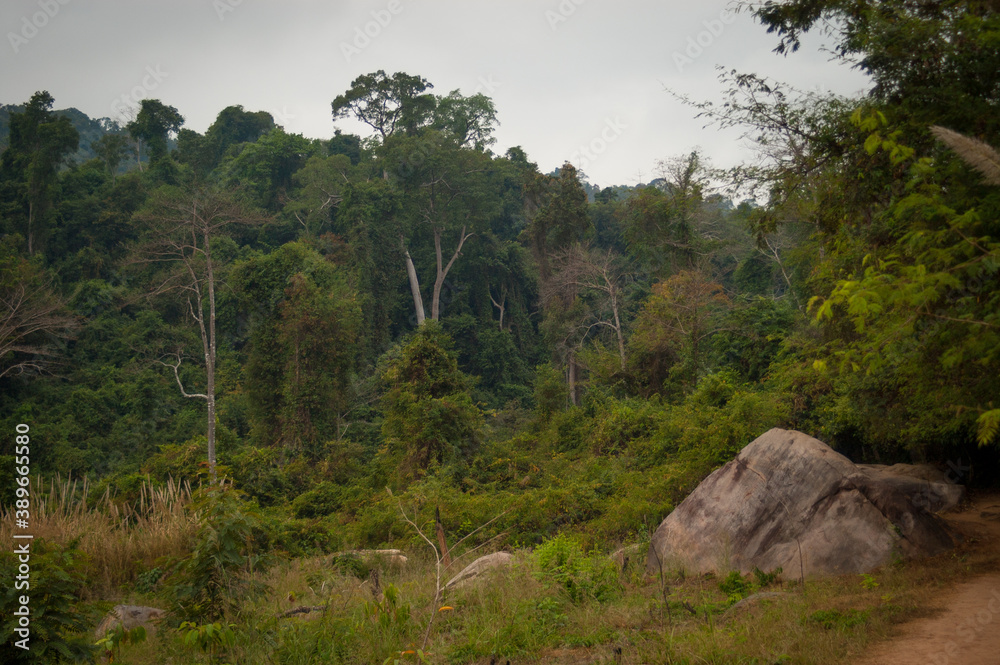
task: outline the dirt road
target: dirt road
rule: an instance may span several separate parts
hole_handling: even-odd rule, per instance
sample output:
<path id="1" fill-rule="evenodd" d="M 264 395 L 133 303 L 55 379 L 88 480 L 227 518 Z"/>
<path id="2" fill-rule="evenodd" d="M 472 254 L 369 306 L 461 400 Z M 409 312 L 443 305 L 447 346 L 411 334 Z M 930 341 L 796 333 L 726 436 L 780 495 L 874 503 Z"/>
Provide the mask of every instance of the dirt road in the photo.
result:
<path id="1" fill-rule="evenodd" d="M 981 576 L 943 592 L 934 602 L 932 609 L 937 610 L 932 616 L 911 621 L 900 626 L 900 631 L 894 638 L 876 645 L 856 665 L 1000 665 L 1000 573 Z M 994 495 L 974 502 L 964 510 L 947 516 L 948 521 L 965 534 L 979 540 L 983 548 L 1000 548 L 1000 499 Z"/>

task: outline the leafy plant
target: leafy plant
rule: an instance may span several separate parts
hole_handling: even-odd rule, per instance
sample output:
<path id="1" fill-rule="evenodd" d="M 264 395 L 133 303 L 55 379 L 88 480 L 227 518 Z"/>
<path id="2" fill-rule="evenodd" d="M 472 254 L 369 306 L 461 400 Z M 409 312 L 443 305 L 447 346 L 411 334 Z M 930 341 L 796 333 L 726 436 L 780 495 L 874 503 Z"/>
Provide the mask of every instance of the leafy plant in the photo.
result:
<path id="1" fill-rule="evenodd" d="M 559 534 L 537 547 L 533 555 L 539 578 L 555 584 L 564 591 L 572 602 L 577 603 L 592 599 L 601 602 L 606 602 L 616 595 L 619 590 L 617 570 L 613 562 L 597 553 L 585 554 L 577 541 L 563 534 Z"/>
<path id="2" fill-rule="evenodd" d="M 197 491 L 191 507 L 199 517 L 199 526 L 192 555 L 184 571 L 183 582 L 177 589 L 180 602 L 195 616 L 220 615 L 229 599 L 235 598 L 237 592 L 244 596 L 260 589 L 251 579 L 255 569 L 262 562 L 256 548 L 260 546 L 260 514 L 255 504 L 245 500 L 241 495 L 230 487 L 216 486 Z"/>
<path id="3" fill-rule="evenodd" d="M 142 626 L 136 626 L 130 629 L 126 629 L 120 622 L 117 626 L 107 632 L 104 637 L 98 640 L 94 645 L 104 651 L 104 655 L 108 663 L 120 662 L 120 658 L 121 646 L 129 644 L 138 644 L 146 641 L 147 636 L 146 629 Z"/>
<path id="4" fill-rule="evenodd" d="M 179 628 L 184 644 L 189 647 L 197 646 L 203 653 L 207 653 L 211 662 L 215 662 L 221 650 L 232 646 L 235 642 L 234 624 L 224 625 L 218 622 L 202 624 L 200 625 L 194 622 L 187 621 L 181 623 Z"/>
<path id="5" fill-rule="evenodd" d="M 91 628 L 91 614 L 80 602 L 80 595 L 86 585 L 87 558 L 72 542 L 65 546 L 58 546 L 40 539 L 33 542 L 31 549 L 30 591 L 19 589 L 13 583 L 5 584 L 0 600 L 0 641 L 7 646 L 7 663 L 84 663 L 93 661 L 94 646 L 83 634 Z M 26 637 L 17 631 L 23 628 L 20 596 L 30 595 L 30 617 L 29 650 L 13 648 L 14 643 Z M 18 557 L 10 551 L 0 552 L 0 575 L 6 580 L 14 581 L 18 573 Z"/>
<path id="6" fill-rule="evenodd" d="M 865 573 L 867 574 L 862 574 L 862 578 L 861 585 L 864 589 L 869 590 L 873 590 L 879 587 L 879 583 L 873 575 Z"/>

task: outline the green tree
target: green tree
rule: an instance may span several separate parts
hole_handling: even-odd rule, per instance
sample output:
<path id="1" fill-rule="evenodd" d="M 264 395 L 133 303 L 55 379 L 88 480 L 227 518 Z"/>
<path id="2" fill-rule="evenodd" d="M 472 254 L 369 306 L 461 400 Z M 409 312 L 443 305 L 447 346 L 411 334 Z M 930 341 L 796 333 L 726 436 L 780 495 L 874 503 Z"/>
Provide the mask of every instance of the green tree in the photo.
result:
<path id="1" fill-rule="evenodd" d="M 127 152 L 128 148 L 128 141 L 125 135 L 118 133 L 109 133 L 102 136 L 99 140 L 92 144 L 92 148 L 99 158 L 104 164 L 112 178 L 116 180 L 119 167 Z"/>
<path id="2" fill-rule="evenodd" d="M 351 88 L 332 102 L 333 121 L 352 115 L 375 130 L 383 140 L 399 129 L 411 134 L 429 121 L 435 104 L 432 96 L 424 91 L 433 87 L 426 79 L 400 72 L 388 77 L 383 69 L 357 77 L 351 84 Z"/>
<path id="3" fill-rule="evenodd" d="M 78 149 L 79 135 L 68 118 L 51 112 L 54 100 L 46 90 L 33 94 L 23 112 L 11 114 L 9 146 L 0 159 L 0 184 L 3 188 L 0 193 L 7 209 L 4 216 L 10 216 L 16 224 L 6 232 L 21 232 L 26 240 L 28 253 L 32 254 L 38 249 L 52 208 L 54 187 L 57 181 L 57 172 L 65 157 Z"/>
<path id="4" fill-rule="evenodd" d="M 431 290 L 430 319 L 439 321 L 442 310 L 441 296 L 445 281 L 460 256 L 467 241 L 489 228 L 490 220 L 500 212 L 500 198 L 491 176 L 492 158 L 480 150 L 462 147 L 454 138 L 429 128 L 417 136 L 392 137 L 384 143 L 382 153 L 384 161 L 393 167 L 394 180 L 402 194 L 402 234 L 400 240 L 403 246 L 405 265 L 413 299 L 417 325 L 422 325 L 426 316 L 416 264 L 409 253 L 428 240 L 433 252 L 434 279 Z M 446 242 L 451 245 L 451 252 L 445 249 Z"/>
<path id="5" fill-rule="evenodd" d="M 482 424 L 482 413 L 469 397 L 470 379 L 459 370 L 456 358 L 449 349 L 450 340 L 437 323 L 429 322 L 414 333 L 408 341 L 388 356 L 381 370 L 381 378 L 388 388 L 383 398 L 384 419 L 382 429 L 390 459 L 397 464 L 398 475 L 403 479 L 418 477 L 432 465 L 448 462 L 465 453 L 474 445 Z"/>
<path id="6" fill-rule="evenodd" d="M 147 144 L 151 165 L 166 159 L 168 152 L 168 135 L 179 131 L 184 122 L 184 118 L 180 114 L 176 108 L 164 104 L 158 100 L 152 99 L 145 99 L 140 102 L 140 108 L 135 119 L 127 124 L 126 128 L 133 140 Z"/>
<path id="7" fill-rule="evenodd" d="M 256 142 L 245 144 L 238 154 L 230 156 L 220 166 L 222 180 L 229 185 L 241 188 L 252 196 L 256 205 L 276 213 L 292 194 L 294 184 L 293 177 L 306 163 L 309 157 L 315 153 L 318 147 L 311 141 L 298 134 L 287 134 L 282 128 L 274 128 L 260 137 Z"/>
<path id="8" fill-rule="evenodd" d="M 347 270 L 301 243 L 290 243 L 269 254 L 244 261 L 234 268 L 231 283 L 240 291 L 241 305 L 251 313 L 251 329 L 246 383 L 252 406 L 252 420 L 256 436 L 268 444 L 280 443 L 289 453 L 306 455 L 311 459 L 322 457 L 323 444 L 340 436 L 341 427 L 351 404 L 361 318 L 359 298 L 348 282 Z"/>

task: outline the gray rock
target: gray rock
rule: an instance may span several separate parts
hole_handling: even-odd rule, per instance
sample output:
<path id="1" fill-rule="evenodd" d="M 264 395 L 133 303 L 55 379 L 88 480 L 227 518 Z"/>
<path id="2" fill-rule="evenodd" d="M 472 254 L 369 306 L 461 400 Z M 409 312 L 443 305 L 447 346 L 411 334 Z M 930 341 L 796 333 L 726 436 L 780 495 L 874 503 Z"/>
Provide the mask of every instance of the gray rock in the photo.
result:
<path id="1" fill-rule="evenodd" d="M 493 554 L 483 556 L 473 561 L 447 583 L 445 588 L 451 589 L 463 587 L 481 578 L 490 571 L 502 568 L 509 568 L 513 560 L 513 556 L 506 552 L 497 552 Z"/>
<path id="2" fill-rule="evenodd" d="M 642 547 L 638 542 L 621 548 L 609 555 L 609 559 L 613 561 L 619 570 L 624 569 L 625 565 L 631 560 L 635 560 Z"/>
<path id="3" fill-rule="evenodd" d="M 933 483 L 896 472 L 856 465 L 818 440 L 801 433 L 773 428 L 745 447 L 736 458 L 710 475 L 665 519 L 654 533 L 647 558 L 647 570 L 654 574 L 660 567 L 680 567 L 693 572 L 715 572 L 783 569 L 783 578 L 867 572 L 890 561 L 895 552 L 907 558 L 938 554 L 954 546 L 950 532 L 932 511 L 947 503 L 950 491 L 948 483 Z"/>
<path id="4" fill-rule="evenodd" d="M 383 549 L 381 550 L 357 550 L 334 553 L 331 560 L 335 559 L 342 556 L 354 556 L 369 564 L 381 562 L 385 565 L 396 566 L 404 566 L 409 560 L 402 551 L 397 549 Z"/>
<path id="5" fill-rule="evenodd" d="M 127 631 L 139 626 L 143 626 L 147 633 L 147 638 L 155 635 L 159 621 L 168 613 L 164 610 L 152 607 L 125 605 L 116 605 L 101 622 L 95 631 L 95 639 L 102 639 L 109 630 L 113 630 L 121 624 Z"/>

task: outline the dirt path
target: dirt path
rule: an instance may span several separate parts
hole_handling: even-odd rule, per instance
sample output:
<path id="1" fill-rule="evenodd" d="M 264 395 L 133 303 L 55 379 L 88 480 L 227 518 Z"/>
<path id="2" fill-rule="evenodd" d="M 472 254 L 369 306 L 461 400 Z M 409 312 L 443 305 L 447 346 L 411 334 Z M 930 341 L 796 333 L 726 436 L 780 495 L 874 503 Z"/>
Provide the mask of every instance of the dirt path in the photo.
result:
<path id="1" fill-rule="evenodd" d="M 943 592 L 933 608 L 940 610 L 932 616 L 915 620 L 902 625 L 899 634 L 892 639 L 877 645 L 859 661 L 856 665 L 1000 665 L 1000 573 L 981 576 Z M 974 500 L 964 511 L 946 516 L 948 521 L 967 536 L 977 539 L 981 548 L 1000 548 L 1000 497 L 993 495 Z"/>

